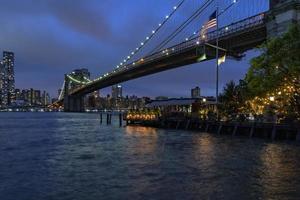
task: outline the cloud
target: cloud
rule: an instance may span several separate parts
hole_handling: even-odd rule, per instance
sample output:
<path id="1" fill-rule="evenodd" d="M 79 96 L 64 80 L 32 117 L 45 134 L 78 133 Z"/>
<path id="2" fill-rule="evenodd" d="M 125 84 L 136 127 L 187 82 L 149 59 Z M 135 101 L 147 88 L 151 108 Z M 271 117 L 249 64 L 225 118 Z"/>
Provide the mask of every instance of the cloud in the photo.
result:
<path id="1" fill-rule="evenodd" d="M 57 20 L 74 30 L 81 33 L 86 34 L 101 40 L 104 40 L 112 36 L 111 28 L 108 21 L 109 19 L 105 18 L 105 16 L 100 8 L 101 4 L 87 3 L 87 1 L 69 0 L 63 0 L 65 1 L 57 0 L 47 1 L 48 8 L 50 12 L 53 16 L 57 18 Z"/>

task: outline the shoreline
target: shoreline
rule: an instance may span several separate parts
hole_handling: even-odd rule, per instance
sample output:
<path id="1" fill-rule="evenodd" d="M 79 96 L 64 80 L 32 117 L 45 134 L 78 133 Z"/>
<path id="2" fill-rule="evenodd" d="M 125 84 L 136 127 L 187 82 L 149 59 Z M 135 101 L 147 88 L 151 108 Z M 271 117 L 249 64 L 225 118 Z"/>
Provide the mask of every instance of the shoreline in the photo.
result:
<path id="1" fill-rule="evenodd" d="M 258 138 L 274 140 L 286 140 L 290 141 L 292 140 L 300 142 L 300 124 L 279 124 L 275 123 L 253 122 L 222 122 L 202 121 L 194 119 L 167 119 L 165 120 L 150 121 L 136 120 L 127 120 L 125 125 L 138 125 L 151 127 L 164 129 L 187 130 L 199 131 L 221 135 L 243 136 L 250 138 Z"/>

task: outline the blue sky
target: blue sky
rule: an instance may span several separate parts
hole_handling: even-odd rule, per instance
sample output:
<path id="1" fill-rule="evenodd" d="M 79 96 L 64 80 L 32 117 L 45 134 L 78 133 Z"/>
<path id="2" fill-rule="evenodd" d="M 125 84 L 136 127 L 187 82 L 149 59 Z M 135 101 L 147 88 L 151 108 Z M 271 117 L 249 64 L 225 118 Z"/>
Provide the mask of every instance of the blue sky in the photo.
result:
<path id="1" fill-rule="evenodd" d="M 17 88 L 28 88 L 47 89 L 54 97 L 62 84 L 64 74 L 70 72 L 74 69 L 84 67 L 89 69 L 93 77 L 98 76 L 113 69 L 119 63 L 156 27 L 180 0 L 52 0 L 0 0 L 0 22 L 1 26 L 0 37 L 0 51 L 8 50 L 15 52 L 16 61 L 15 70 Z M 213 61 L 209 61 L 179 68 L 130 81 L 123 84 L 125 94 L 131 95 L 135 94 L 141 96 L 157 96 L 164 95 L 174 97 L 189 96 L 191 87 L 201 86 L 203 95 L 214 95 L 215 81 L 215 69 Z M 232 21 L 269 9 L 267 1 L 255 0 L 241 0 L 240 5 L 233 8 L 221 18 L 225 24 L 227 20 Z M 230 80 L 238 80 L 242 78 L 249 66 L 249 59 L 258 53 L 252 51 L 241 61 L 229 61 L 222 65 L 220 74 L 221 86 Z M 153 41 L 153 45 L 162 39 L 193 12 L 205 0 L 186 0 L 186 2 L 174 17 Z M 208 15 L 216 8 L 213 3 L 201 17 L 173 41 L 175 43 L 180 41 L 195 30 L 206 20 Z M 219 1 L 224 8 L 231 0 Z M 110 87 L 101 91 L 103 95 L 110 93 Z M 141 53 L 146 54 L 148 49 Z"/>

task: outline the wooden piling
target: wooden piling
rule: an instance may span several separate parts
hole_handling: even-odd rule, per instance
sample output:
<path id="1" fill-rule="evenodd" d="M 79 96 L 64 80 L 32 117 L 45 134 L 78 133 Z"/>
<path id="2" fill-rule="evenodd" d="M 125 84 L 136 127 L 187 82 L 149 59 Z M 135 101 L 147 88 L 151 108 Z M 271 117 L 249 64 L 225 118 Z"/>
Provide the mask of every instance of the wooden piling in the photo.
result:
<path id="1" fill-rule="evenodd" d="M 180 120 L 177 121 L 176 130 L 178 130 L 180 125 Z"/>
<path id="2" fill-rule="evenodd" d="M 207 123 L 205 131 L 207 133 L 209 129 L 209 123 Z"/>
<path id="3" fill-rule="evenodd" d="M 238 129 L 238 125 L 240 124 L 236 123 L 234 127 L 234 129 L 232 133 L 232 136 L 235 136 Z"/>
<path id="4" fill-rule="evenodd" d="M 185 130 L 186 129 L 187 130 L 189 128 L 190 124 L 190 120 L 188 120 L 186 124 Z"/>
<path id="5" fill-rule="evenodd" d="M 300 126 L 299 128 L 298 126 L 297 131 L 296 141 L 300 142 Z"/>
<path id="6" fill-rule="evenodd" d="M 221 123 L 220 122 L 217 134 L 220 135 L 222 130 L 223 124 Z"/>
<path id="7" fill-rule="evenodd" d="M 273 137 L 270 139 L 275 140 L 276 139 L 276 135 L 277 129 L 276 124 L 273 125 L 272 133 L 271 137 Z"/>
<path id="8" fill-rule="evenodd" d="M 122 127 L 122 119 L 123 121 L 122 117 L 122 113 L 119 113 L 119 127 Z"/>
<path id="9" fill-rule="evenodd" d="M 250 134 L 249 137 L 252 138 L 254 133 L 255 127 L 254 123 L 253 123 L 250 130 Z"/>
<path id="10" fill-rule="evenodd" d="M 103 119 L 102 115 L 102 111 L 100 114 L 100 124 L 102 124 Z"/>

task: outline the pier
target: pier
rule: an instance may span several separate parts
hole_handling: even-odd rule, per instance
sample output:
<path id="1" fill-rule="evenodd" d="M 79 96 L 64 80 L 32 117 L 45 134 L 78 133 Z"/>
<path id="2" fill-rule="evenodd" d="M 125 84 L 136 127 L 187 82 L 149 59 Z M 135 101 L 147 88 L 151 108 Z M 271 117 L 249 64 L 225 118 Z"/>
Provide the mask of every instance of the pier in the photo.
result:
<path id="1" fill-rule="evenodd" d="M 127 125 L 137 125 L 168 129 L 185 130 L 189 130 L 198 131 L 223 135 L 242 136 L 250 138 L 260 138 L 274 140 L 293 140 L 300 141 L 300 124 L 296 123 L 286 124 L 275 123 L 257 122 L 234 122 L 212 121 L 202 120 L 194 118 L 178 119 L 180 118 L 167 118 L 169 119 L 145 120 L 141 119 L 131 120 L 127 120 Z"/>

